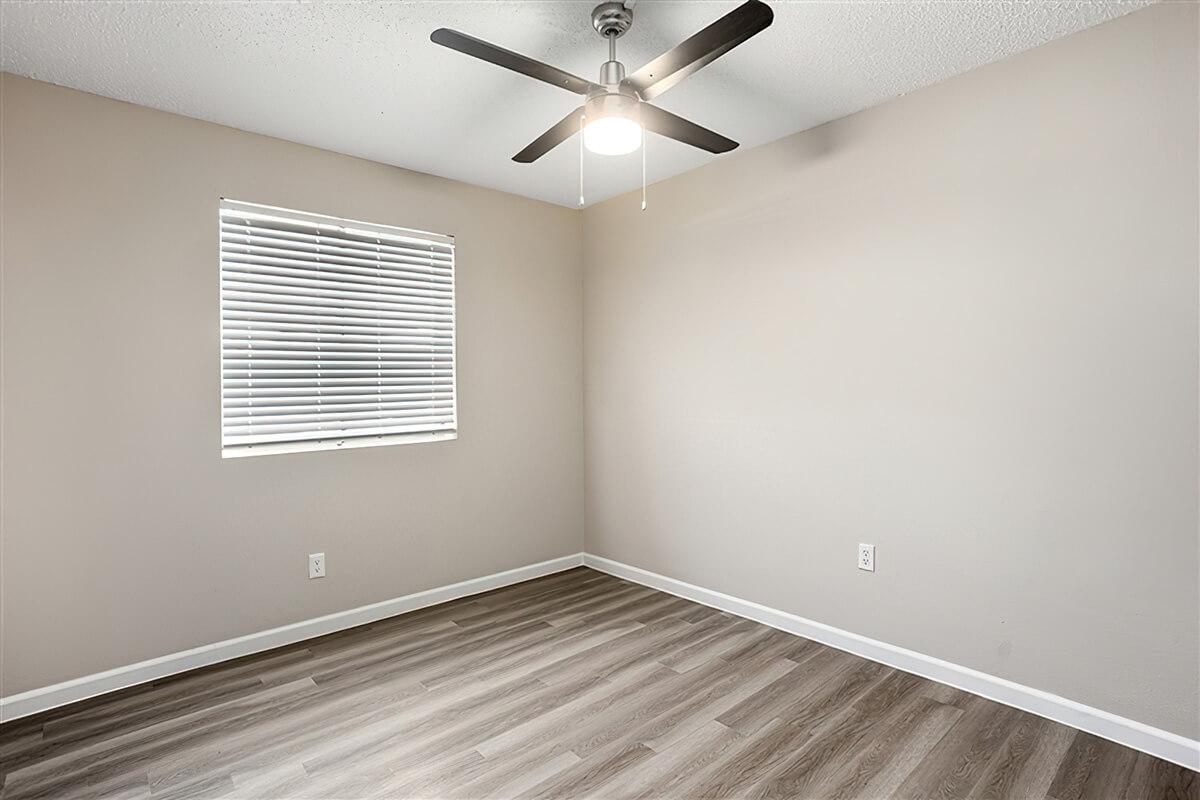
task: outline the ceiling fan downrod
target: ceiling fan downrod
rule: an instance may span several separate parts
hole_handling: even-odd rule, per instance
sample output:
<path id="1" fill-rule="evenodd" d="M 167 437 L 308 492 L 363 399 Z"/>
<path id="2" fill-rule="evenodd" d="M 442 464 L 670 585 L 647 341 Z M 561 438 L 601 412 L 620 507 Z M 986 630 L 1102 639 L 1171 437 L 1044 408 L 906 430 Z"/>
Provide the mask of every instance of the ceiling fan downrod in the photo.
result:
<path id="1" fill-rule="evenodd" d="M 615 86 L 625 78 L 625 68 L 616 58 L 616 40 L 627 32 L 631 28 L 633 21 L 632 9 L 627 7 L 623 2 L 603 2 L 592 10 L 592 24 L 596 31 L 608 41 L 609 59 L 601 67 L 599 84 L 606 86 Z"/>

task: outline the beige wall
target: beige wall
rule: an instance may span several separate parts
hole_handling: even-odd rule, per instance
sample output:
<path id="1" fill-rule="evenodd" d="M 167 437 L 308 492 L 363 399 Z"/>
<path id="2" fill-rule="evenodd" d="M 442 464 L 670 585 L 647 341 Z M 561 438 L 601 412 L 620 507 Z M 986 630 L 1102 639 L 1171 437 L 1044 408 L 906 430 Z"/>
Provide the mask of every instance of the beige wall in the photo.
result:
<path id="1" fill-rule="evenodd" d="M 1198 403 L 1197 6 L 1180 2 L 1151 8 L 817 129 L 733 156 L 651 187 L 647 213 L 630 194 L 585 211 L 585 422 L 587 550 L 1033 686 L 1193 738 L 1200 735 L 1197 492 Z M 877 544 L 877 573 L 855 570 L 856 543 Z"/>
<path id="2" fill-rule="evenodd" d="M 2 80 L 3 530 L 0 539 L 0 692 L 6 695 L 183 649 L 582 550 L 586 467 L 587 550 L 1056 693 L 1194 738 L 1200 735 L 1198 614 L 1197 7 L 1164 4 L 864 112 L 652 186 L 647 213 L 628 195 L 580 213 L 4 75 Z M 458 242 L 460 438 L 457 442 L 225 460 L 219 455 L 216 199 L 221 196 L 455 234 Z M 856 542 L 878 545 L 878 573 L 853 568 Z M 305 554 L 326 551 L 330 577 L 307 581 Z"/>
<path id="3" fill-rule="evenodd" d="M 2 685 L 6 695 L 211 642 L 571 553 L 582 549 L 581 287 L 580 214 L 569 210 L 5 75 L 1 86 L 3 105 L 3 352 Z M 222 460 L 220 455 L 217 213 L 220 196 L 453 234 L 457 239 L 460 438 L 454 442 Z M 328 578 L 308 581 L 306 554 L 327 553 Z"/>

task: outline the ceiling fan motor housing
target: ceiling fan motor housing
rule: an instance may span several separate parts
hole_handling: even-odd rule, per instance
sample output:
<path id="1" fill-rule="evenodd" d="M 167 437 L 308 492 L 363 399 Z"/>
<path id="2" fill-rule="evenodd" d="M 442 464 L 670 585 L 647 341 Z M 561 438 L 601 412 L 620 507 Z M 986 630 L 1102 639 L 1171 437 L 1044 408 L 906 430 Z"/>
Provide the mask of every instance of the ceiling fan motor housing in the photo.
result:
<path id="1" fill-rule="evenodd" d="M 639 102 L 636 96 L 622 92 L 613 91 L 595 94 L 589 97 L 584 106 L 584 116 L 586 120 L 591 121 L 607 117 L 621 117 L 640 123 L 640 115 Z"/>
<path id="2" fill-rule="evenodd" d="M 600 70 L 599 83 L 606 87 L 612 87 L 620 83 L 625 78 L 625 70 L 622 63 L 616 60 L 612 60 L 603 63 Z"/>

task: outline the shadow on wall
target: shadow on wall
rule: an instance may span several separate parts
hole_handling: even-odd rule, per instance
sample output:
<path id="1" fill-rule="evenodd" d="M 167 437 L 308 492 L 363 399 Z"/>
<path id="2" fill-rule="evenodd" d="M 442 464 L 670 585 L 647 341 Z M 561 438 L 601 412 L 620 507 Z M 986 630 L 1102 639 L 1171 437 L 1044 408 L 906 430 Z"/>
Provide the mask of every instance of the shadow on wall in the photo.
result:
<path id="1" fill-rule="evenodd" d="M 715 226 L 776 224 L 787 225 L 799 215 L 804 215 L 812 203 L 821 201 L 821 194 L 799 193 L 794 188 L 797 183 L 813 176 L 838 153 L 850 146 L 849 140 L 839 135 L 834 124 L 826 124 L 764 146 L 771 151 L 770 163 L 765 168 L 774 176 L 781 172 L 793 177 L 791 181 L 768 180 L 756 163 L 761 158 L 761 148 L 737 152 L 711 165 L 711 169 L 720 169 L 722 173 L 718 181 L 727 190 L 722 192 L 721 202 L 709 202 L 704 191 L 680 195 L 681 211 L 678 215 L 678 224 L 684 228 L 711 229 Z M 704 208 L 694 207 L 703 202 Z"/>

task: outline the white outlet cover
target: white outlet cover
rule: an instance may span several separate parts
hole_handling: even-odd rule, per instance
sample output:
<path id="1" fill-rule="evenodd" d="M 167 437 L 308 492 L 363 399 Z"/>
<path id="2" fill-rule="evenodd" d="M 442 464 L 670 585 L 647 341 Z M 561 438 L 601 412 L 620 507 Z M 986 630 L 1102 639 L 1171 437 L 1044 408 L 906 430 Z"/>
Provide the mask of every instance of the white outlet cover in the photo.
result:
<path id="1" fill-rule="evenodd" d="M 316 553 L 308 555 L 309 573 L 309 578 L 312 579 L 325 577 L 326 571 L 326 561 L 324 553 Z"/>
<path id="2" fill-rule="evenodd" d="M 867 544 L 859 543 L 858 550 L 857 565 L 860 570 L 875 572 L 875 546 L 872 544 Z"/>

